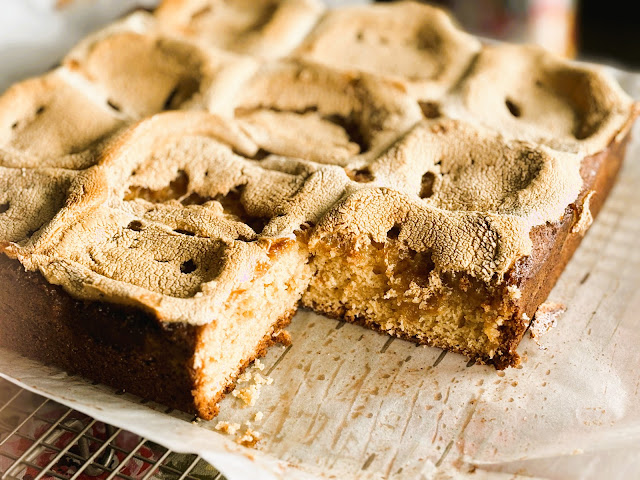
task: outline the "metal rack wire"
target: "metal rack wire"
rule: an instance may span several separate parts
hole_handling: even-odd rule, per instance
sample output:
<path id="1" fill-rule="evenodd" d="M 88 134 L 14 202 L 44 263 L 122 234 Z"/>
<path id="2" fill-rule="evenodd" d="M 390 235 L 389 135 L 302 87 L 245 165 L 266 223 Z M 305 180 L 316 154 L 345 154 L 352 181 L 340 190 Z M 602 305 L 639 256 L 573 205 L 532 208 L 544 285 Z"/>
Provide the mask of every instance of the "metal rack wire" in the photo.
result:
<path id="1" fill-rule="evenodd" d="M 125 430 L 103 423 L 63 405 L 28 391 L 0 378 L 0 479 L 25 480 L 57 479 L 64 480 L 224 480 L 222 474 L 197 455 L 180 454 Z"/>

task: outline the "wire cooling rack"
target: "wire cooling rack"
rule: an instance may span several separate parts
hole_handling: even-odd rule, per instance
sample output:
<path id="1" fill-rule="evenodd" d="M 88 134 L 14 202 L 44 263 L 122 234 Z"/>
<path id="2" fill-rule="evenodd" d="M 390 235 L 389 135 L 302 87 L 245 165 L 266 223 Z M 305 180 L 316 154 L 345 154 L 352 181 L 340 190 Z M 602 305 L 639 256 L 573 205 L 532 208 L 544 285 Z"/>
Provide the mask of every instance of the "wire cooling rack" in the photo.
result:
<path id="1" fill-rule="evenodd" d="M 28 391 L 0 378 L 0 479 L 25 480 L 55 479 L 68 480 L 225 480 L 221 473 L 197 455 L 180 454 L 125 430 L 103 423 L 70 408 Z"/>

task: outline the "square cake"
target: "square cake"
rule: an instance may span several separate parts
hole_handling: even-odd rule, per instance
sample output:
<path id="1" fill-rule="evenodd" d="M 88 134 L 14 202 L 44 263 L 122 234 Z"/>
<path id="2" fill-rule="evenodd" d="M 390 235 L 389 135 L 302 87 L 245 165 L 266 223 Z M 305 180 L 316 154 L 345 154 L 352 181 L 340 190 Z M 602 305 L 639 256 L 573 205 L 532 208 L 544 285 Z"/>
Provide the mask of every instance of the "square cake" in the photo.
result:
<path id="1" fill-rule="evenodd" d="M 165 0 L 155 12 L 136 12 L 79 42 L 55 70 L 12 86 L 0 98 L 0 345 L 41 361 L 208 419 L 216 416 L 218 402 L 246 366 L 278 339 L 299 305 L 400 338 L 449 350 L 501 369 L 519 364 L 517 345 L 607 197 L 622 162 L 632 123 L 640 109 L 601 68 L 574 63 L 528 45 L 485 45 L 458 29 L 443 10 L 413 2 L 327 10 L 316 0 Z"/>

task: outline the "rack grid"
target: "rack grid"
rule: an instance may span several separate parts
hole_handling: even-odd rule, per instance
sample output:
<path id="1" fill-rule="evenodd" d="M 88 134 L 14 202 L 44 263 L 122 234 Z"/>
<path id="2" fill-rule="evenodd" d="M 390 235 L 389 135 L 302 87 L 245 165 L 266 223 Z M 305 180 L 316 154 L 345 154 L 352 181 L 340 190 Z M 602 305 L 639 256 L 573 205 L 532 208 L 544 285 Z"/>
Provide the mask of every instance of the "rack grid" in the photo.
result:
<path id="1" fill-rule="evenodd" d="M 0 377 L 0 479 L 25 480 L 225 480 L 221 473 L 197 455 L 176 453 L 156 443 L 127 431 L 98 421 L 70 408 L 21 388 Z"/>

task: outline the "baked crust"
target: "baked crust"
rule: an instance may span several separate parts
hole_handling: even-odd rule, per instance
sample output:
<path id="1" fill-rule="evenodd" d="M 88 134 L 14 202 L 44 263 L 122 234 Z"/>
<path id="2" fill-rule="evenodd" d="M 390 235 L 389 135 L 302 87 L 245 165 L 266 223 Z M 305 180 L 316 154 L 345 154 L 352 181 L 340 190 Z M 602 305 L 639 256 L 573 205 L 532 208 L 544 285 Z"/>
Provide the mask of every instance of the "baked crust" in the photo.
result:
<path id="1" fill-rule="evenodd" d="M 0 239 L 2 288 L 0 324 L 6 332 L 0 343 L 21 353 L 208 418 L 217 414 L 217 402 L 243 367 L 263 350 L 294 311 L 299 299 L 316 310 L 421 343 L 442 347 L 501 368 L 518 364 L 516 348 L 536 310 L 557 279 L 613 184 L 638 108 L 611 78 L 597 68 L 572 63 L 531 46 L 484 45 L 461 31 L 439 9 L 411 2 L 334 10 L 321 16 L 322 7 L 313 0 L 262 1 L 168 0 L 153 14 L 138 12 L 86 38 L 71 50 L 58 69 L 14 86 L 0 98 Z M 331 54 L 336 38 L 363 54 L 353 63 L 347 50 Z M 351 285 L 348 299 L 341 287 Z"/>

